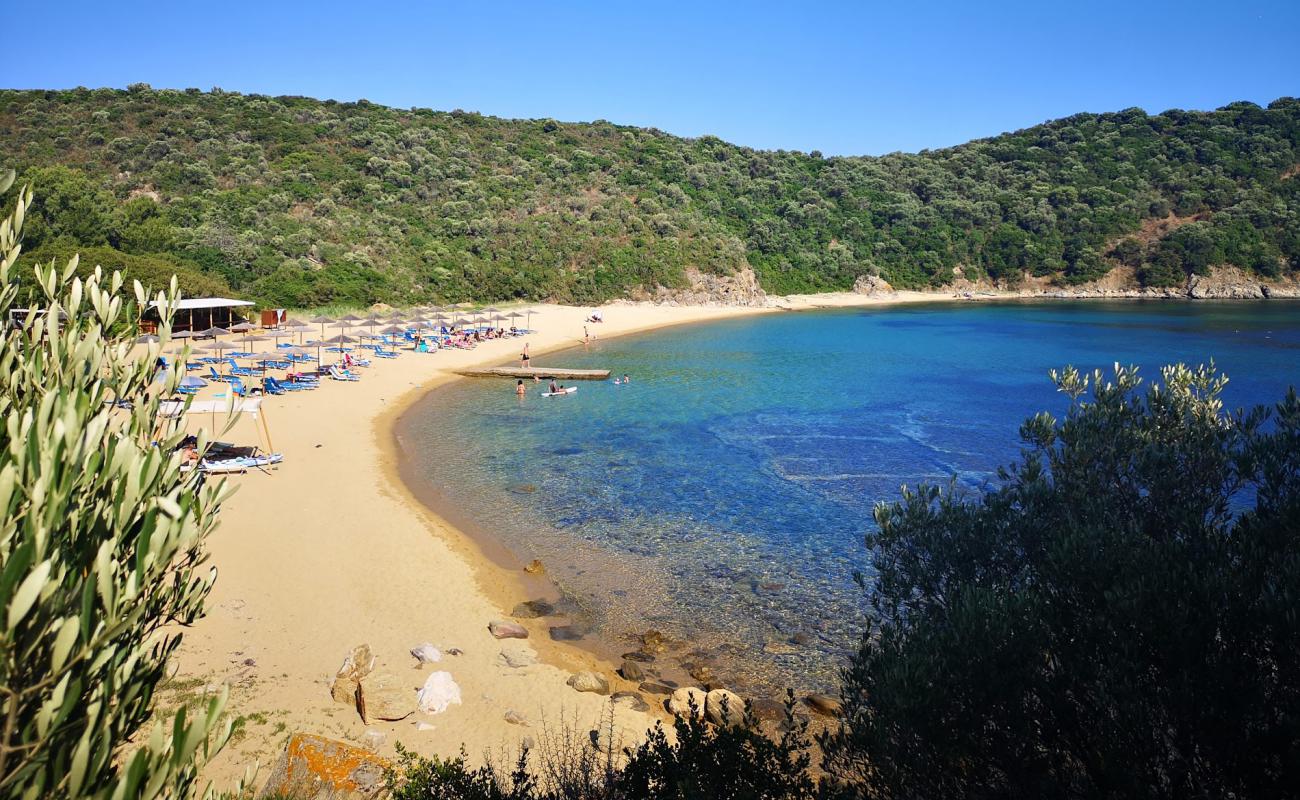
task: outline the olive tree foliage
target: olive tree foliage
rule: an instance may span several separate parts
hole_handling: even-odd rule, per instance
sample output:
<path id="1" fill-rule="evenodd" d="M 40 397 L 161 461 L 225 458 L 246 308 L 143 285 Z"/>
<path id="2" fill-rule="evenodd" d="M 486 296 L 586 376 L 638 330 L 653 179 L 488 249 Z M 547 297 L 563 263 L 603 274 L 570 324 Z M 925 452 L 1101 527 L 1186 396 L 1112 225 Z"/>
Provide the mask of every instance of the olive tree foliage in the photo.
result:
<path id="1" fill-rule="evenodd" d="M 18 294 L 14 266 L 32 193 L 24 188 L 0 230 L 0 315 L 4 322 L 0 352 L 0 690 L 0 798 L 142 798 L 190 796 L 197 791 L 197 766 L 219 749 L 230 729 L 218 730 L 226 696 L 214 697 L 192 721 L 181 710 L 173 720 L 151 722 L 168 659 L 180 642 L 179 628 L 199 618 L 216 572 L 205 564 L 204 538 L 213 528 L 223 489 L 201 486 L 197 472 L 184 473 L 175 451 L 182 434 L 175 421 L 159 416 L 160 401 L 174 391 L 178 375 L 158 382 L 151 357 L 134 357 L 131 342 L 108 333 L 123 326 L 122 277 L 94 272 L 84 281 L 76 277 L 76 259 L 62 267 L 37 268 L 38 305 L 43 311 L 16 325 L 9 322 Z M 6 192 L 14 180 L 11 172 L 0 187 Z M 148 299 L 137 282 L 136 302 Z"/>
<path id="2" fill-rule="evenodd" d="M 845 722 L 824 742 L 827 769 L 879 798 L 1046 797 L 1295 797 L 1300 790 L 1300 404 L 1293 388 L 1275 408 L 1227 413 L 1220 396 L 1227 380 L 1213 369 L 1180 366 L 1164 368 L 1161 383 L 1143 388 L 1136 369 L 1117 367 L 1111 380 L 1067 370 L 1053 379 L 1072 404 L 1062 421 L 1043 413 L 1024 423 L 1022 460 L 1000 472 L 998 486 L 976 497 L 925 485 L 876 510 L 878 531 L 868 538 L 879 576 L 869 593 L 875 620 L 844 679 Z"/>

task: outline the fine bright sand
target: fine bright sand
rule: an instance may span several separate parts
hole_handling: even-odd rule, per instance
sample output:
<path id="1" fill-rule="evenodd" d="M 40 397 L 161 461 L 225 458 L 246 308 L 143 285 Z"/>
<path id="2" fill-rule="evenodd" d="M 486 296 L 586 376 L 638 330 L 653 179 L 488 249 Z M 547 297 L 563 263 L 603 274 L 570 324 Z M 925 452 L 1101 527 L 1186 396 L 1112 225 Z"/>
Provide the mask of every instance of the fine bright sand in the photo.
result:
<path id="1" fill-rule="evenodd" d="M 302 731 L 360 743 L 368 730 L 384 734 L 378 752 L 392 757 L 396 741 L 419 753 L 454 757 L 463 746 L 475 764 L 488 754 L 512 756 L 525 735 L 541 741 L 544 731 L 568 724 L 586 732 L 609 711 L 608 697 L 574 691 L 565 682 L 574 671 L 595 670 L 606 676 L 614 691 L 637 688 L 614 674 L 616 667 L 577 647 L 549 640 L 547 619 L 522 620 L 540 663 L 513 669 L 497 661 L 503 645 L 487 632 L 490 620 L 506 619 L 516 603 L 536 596 L 536 580 L 487 558 L 480 548 L 417 501 L 398 478 L 393 424 L 400 412 L 432 388 L 455 378 L 453 370 L 516 360 L 526 340 L 535 366 L 564 366 L 563 356 L 546 353 L 579 344 L 588 308 L 536 305 L 531 336 L 482 343 L 472 351 L 404 352 L 398 359 L 374 359 L 356 384 L 323 379 L 320 389 L 265 397 L 263 406 L 275 449 L 285 461 L 269 473 L 255 471 L 227 478 L 238 489 L 220 511 L 220 525 L 207 544 L 219 575 L 204 618 L 187 630 L 176 661 L 177 675 L 160 696 L 163 712 L 230 685 L 229 714 L 238 720 L 234 740 L 204 771 L 219 789 L 231 786 L 257 761 L 262 779 L 292 733 Z M 401 721 L 363 724 L 354 708 L 331 701 L 329 685 L 347 652 L 365 642 L 377 657 L 376 668 L 409 680 L 411 698 L 430 672 L 446 669 L 459 685 L 463 702 L 431 717 L 417 713 Z M 760 309 L 616 304 L 604 309 L 605 323 L 587 326 L 600 339 L 679 324 L 757 313 Z M 879 299 L 860 296 L 788 298 L 783 307 L 935 301 L 934 294 L 902 293 Z M 632 744 L 659 718 L 619 707 L 612 720 L 624 743 Z M 260 442 L 254 423 L 244 418 L 218 439 L 243 444 Z M 445 650 L 441 663 L 419 666 L 408 650 L 428 641 Z M 204 414 L 186 420 L 192 430 L 210 423 Z M 505 721 L 510 711 L 524 716 L 525 726 Z M 564 402 L 542 400 L 530 384 L 528 402 Z M 501 392 L 513 392 L 513 381 L 500 380 Z"/>

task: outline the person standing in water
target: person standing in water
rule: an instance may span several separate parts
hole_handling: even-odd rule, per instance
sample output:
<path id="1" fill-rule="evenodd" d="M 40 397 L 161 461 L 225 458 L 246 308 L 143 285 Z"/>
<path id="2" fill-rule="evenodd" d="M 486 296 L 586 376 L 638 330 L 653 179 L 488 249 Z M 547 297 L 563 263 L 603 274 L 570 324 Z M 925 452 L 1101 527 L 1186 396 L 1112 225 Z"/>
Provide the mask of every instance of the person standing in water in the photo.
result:
<path id="1" fill-rule="evenodd" d="M 518 380 L 515 388 L 515 392 L 518 397 L 521 398 L 525 397 L 526 392 L 524 384 L 522 379 Z"/>

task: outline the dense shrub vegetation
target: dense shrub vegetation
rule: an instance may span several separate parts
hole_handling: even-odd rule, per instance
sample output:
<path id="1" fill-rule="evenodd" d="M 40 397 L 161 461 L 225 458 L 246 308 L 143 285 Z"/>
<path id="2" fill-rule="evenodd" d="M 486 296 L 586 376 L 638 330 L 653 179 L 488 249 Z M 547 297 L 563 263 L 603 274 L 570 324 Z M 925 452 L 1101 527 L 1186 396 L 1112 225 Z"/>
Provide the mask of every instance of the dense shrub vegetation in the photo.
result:
<path id="1" fill-rule="evenodd" d="M 1172 285 L 1215 264 L 1231 264 L 1268 276 L 1300 268 L 1300 182 L 1291 177 L 1300 161 L 1300 101 L 1282 98 L 1266 108 L 1240 102 L 1212 112 L 1085 114 L 949 149 L 871 158 L 751 150 L 707 137 L 692 140 L 609 123 L 571 124 L 286 97 L 150 89 L 140 84 L 127 90 L 0 91 L 0 163 L 24 165 L 37 194 L 26 249 L 37 255 L 93 247 L 97 257 L 145 275 L 173 267 L 190 291 L 228 290 L 279 305 L 527 298 L 598 302 L 649 285 L 679 286 L 687 266 L 718 274 L 752 265 L 765 289 L 779 293 L 849 288 L 857 276 L 876 272 L 902 288 L 945 284 L 960 266 L 965 276 L 1014 283 L 1026 273 L 1079 283 L 1128 262 L 1147 285 Z"/>
<path id="2" fill-rule="evenodd" d="M 974 499 L 924 486 L 876 512 L 880 530 L 869 538 L 879 575 L 871 590 L 875 623 L 845 682 L 847 728 L 826 743 L 829 769 L 883 798 L 1044 797 L 1296 797 L 1300 792 L 1300 422 L 1300 404 L 1293 389 L 1275 409 L 1225 414 L 1219 395 L 1226 380 L 1210 371 L 1170 367 L 1158 387 L 1141 390 L 1135 370 L 1119 369 L 1111 380 L 1087 379 L 1067 370 L 1058 385 L 1075 399 L 1063 422 L 1042 414 L 1022 426 L 1026 449 L 1022 462 L 1003 473 L 1000 488 Z"/>
<path id="3" fill-rule="evenodd" d="M 29 190 L 13 197 L 13 212 L 0 223 L 0 399 L 0 477 L 0 799 L 185 798 L 199 793 L 198 768 L 226 742 L 231 726 L 218 724 L 225 696 L 211 698 L 191 721 L 183 710 L 168 720 L 156 719 L 158 686 L 168 675 L 168 660 L 180 642 L 179 628 L 199 618 L 216 573 L 206 566 L 205 537 L 213 530 L 224 490 L 203 484 L 200 471 L 183 472 L 178 446 L 185 433 L 178 420 L 159 416 L 160 401 L 176 390 L 179 373 L 158 381 L 153 357 L 138 358 L 125 335 L 115 335 L 128 313 L 120 274 L 95 271 L 80 279 L 76 262 L 47 264 L 32 281 L 46 315 L 22 317 L 23 325 L 10 324 L 20 290 L 15 278 L 24 213 L 32 204 Z M 148 299 L 137 284 L 136 307 Z M 9 188 L 12 172 L 0 184 L 0 193 Z"/>

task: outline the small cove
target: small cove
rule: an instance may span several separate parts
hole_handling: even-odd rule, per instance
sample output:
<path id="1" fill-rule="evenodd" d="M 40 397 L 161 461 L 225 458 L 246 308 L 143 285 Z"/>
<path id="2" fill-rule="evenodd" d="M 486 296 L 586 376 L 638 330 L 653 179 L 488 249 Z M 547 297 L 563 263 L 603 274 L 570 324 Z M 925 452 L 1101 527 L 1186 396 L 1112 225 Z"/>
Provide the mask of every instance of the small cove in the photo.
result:
<path id="1" fill-rule="evenodd" d="M 952 480 L 976 492 L 1019 452 L 1018 427 L 1034 411 L 1064 412 L 1066 401 L 1054 392 L 1045 373 L 1066 364 L 1109 371 L 1112 362 L 1139 364 L 1150 381 L 1163 363 L 1215 361 L 1231 378 L 1226 400 L 1230 407 L 1276 402 L 1300 373 L 1300 304 L 1282 301 L 1226 303 L 1055 301 L 948 304 L 759 315 L 604 341 L 535 359 L 538 365 L 609 368 L 634 378 L 629 386 L 584 381 L 574 396 L 544 400 L 535 384 L 521 402 L 505 380 L 463 380 L 429 393 L 397 425 L 409 481 L 451 521 L 465 521 L 524 561 L 540 557 L 562 592 L 574 626 L 617 652 L 637 647 L 630 635 L 653 627 L 680 644 L 675 661 L 708 666 L 727 684 L 743 691 L 773 694 L 779 687 L 829 690 L 862 629 L 866 603 L 854 575 L 870 580 L 871 561 L 862 543 L 875 503 L 897 500 L 901 485 Z"/>

